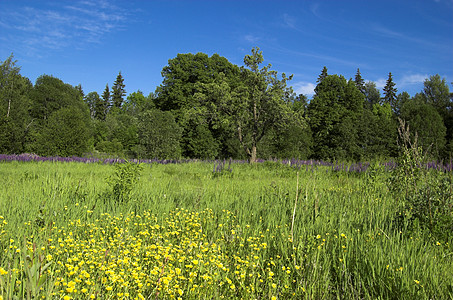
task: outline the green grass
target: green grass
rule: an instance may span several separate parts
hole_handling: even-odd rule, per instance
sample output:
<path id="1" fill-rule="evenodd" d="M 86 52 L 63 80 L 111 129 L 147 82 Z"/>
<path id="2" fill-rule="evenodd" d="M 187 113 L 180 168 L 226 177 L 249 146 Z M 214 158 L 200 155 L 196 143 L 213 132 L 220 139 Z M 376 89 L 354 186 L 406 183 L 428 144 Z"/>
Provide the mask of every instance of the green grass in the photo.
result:
<path id="1" fill-rule="evenodd" d="M 7 224 L 0 225 L 0 265 L 7 274 L 0 275 L 0 294 L 5 299 L 15 296 L 19 298 L 38 296 L 61 298 L 65 296 L 84 299 L 89 295 L 60 288 L 55 282 L 59 281 L 66 285 L 72 280 L 68 270 L 57 263 L 71 258 L 71 254 L 57 244 L 54 249 L 50 247 L 59 237 L 64 239 L 70 230 L 79 240 L 90 239 L 86 228 L 109 228 L 114 231 L 126 229 L 128 242 L 141 233 L 140 226 L 127 221 L 147 213 L 151 216 L 149 221 L 168 229 L 176 223 L 180 224 L 181 236 L 159 231 L 161 238 L 143 242 L 140 254 L 154 244 L 165 249 L 184 244 L 184 238 L 197 240 L 200 245 L 216 243 L 222 250 L 218 258 L 229 270 L 211 269 L 212 274 L 219 272 L 218 277 L 209 280 L 201 276 L 207 271 L 200 267 L 192 281 L 174 276 L 176 266 L 184 271 L 187 263 L 139 260 L 150 285 L 122 287 L 115 279 L 111 285 L 105 282 L 97 282 L 90 286 L 92 294 L 100 298 L 140 297 L 197 299 L 205 298 L 319 299 L 453 299 L 453 259 L 451 243 L 439 242 L 423 232 L 405 230 L 396 226 L 397 202 L 387 188 L 387 174 L 378 171 L 373 178 L 368 174 L 335 173 L 325 168 L 296 170 L 276 163 L 267 163 L 254 165 L 232 164 L 233 172 L 215 177 L 212 172 L 213 165 L 201 162 L 177 165 L 145 165 L 140 180 L 133 189 L 129 201 L 117 203 L 108 198 L 113 188 L 107 184 L 107 178 L 115 173 L 113 165 L 72 163 L 28 163 L 10 162 L 0 164 L 0 215 Z M 178 210 L 187 215 L 199 213 L 190 224 L 174 220 Z M 293 239 L 291 230 L 297 183 L 300 191 L 295 212 Z M 200 230 L 200 236 L 184 231 L 184 226 L 193 226 Z M 150 273 L 155 266 L 164 270 L 154 277 Z M 183 294 L 172 288 L 177 282 Z M 122 256 L 125 248 L 114 254 Z M 54 257 L 50 260 L 44 258 L 50 254 Z M 98 278 L 108 275 L 96 273 Z M 85 284 L 74 281 L 77 286 Z M 166 287 L 163 278 L 169 281 Z M 255 268 L 251 262 L 257 260 Z M 41 270 L 48 263 L 47 270 Z"/>

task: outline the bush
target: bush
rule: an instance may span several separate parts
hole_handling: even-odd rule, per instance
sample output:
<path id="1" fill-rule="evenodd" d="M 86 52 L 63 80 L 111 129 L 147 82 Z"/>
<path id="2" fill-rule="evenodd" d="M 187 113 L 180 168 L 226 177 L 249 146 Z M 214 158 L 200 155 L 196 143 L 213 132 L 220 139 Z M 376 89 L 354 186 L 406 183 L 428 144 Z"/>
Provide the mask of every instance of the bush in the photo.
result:
<path id="1" fill-rule="evenodd" d="M 446 241 L 450 238 L 450 234 L 453 230 L 453 220 L 452 209 L 453 203 L 452 184 L 452 173 L 445 173 L 434 170 L 429 170 L 426 166 L 426 158 L 427 156 L 417 144 L 417 135 L 411 137 L 408 125 L 407 128 L 405 122 L 400 120 L 400 126 L 398 130 L 400 137 L 400 155 L 397 168 L 393 170 L 390 180 L 390 186 L 395 198 L 400 201 L 399 205 L 398 220 L 400 225 L 404 224 L 410 230 L 420 229 L 429 231 L 434 238 Z"/>
<path id="2" fill-rule="evenodd" d="M 137 164 L 126 161 L 125 163 L 119 163 L 115 165 L 115 173 L 111 176 L 107 178 L 107 180 L 112 189 L 110 196 L 118 203 L 127 202 L 130 200 L 131 193 L 134 187 L 137 184 L 144 167 L 140 164 Z"/>

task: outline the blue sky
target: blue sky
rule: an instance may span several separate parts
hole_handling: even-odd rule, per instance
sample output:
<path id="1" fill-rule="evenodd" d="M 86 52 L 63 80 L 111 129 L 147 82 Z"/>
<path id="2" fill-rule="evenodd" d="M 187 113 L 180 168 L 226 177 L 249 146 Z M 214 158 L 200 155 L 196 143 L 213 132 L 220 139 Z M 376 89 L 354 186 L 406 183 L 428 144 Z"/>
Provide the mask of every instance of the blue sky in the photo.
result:
<path id="1" fill-rule="evenodd" d="M 265 64 L 272 63 L 272 69 L 294 75 L 290 84 L 296 92 L 311 95 L 322 68 L 327 65 L 329 74 L 342 74 L 348 79 L 354 76 L 358 67 L 366 80 L 374 81 L 381 89 L 391 71 L 399 93 L 405 91 L 412 95 L 422 90 L 424 78 L 437 73 L 445 78 L 452 90 L 453 72 L 453 0 L 404 0 L 284 1 L 226 1 L 144 1 L 76 0 L 70 1 L 0 0 L 0 60 L 5 60 L 12 52 L 22 69 L 21 73 L 33 82 L 42 74 L 53 75 L 72 85 L 81 84 L 86 94 L 94 90 L 101 94 L 107 83 L 111 86 L 120 70 L 124 76 L 127 94 L 141 89 L 146 95 L 162 83 L 161 71 L 168 61 L 179 53 L 217 53 L 237 65 L 243 65 L 243 58 L 256 45 L 263 51 Z"/>

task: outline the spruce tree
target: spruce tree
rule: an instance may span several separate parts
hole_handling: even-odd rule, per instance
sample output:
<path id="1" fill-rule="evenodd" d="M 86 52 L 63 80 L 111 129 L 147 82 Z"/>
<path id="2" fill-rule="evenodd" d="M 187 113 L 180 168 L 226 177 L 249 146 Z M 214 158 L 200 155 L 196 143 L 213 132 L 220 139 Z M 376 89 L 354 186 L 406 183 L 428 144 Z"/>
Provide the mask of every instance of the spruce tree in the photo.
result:
<path id="1" fill-rule="evenodd" d="M 320 75 L 319 76 L 317 80 L 317 83 L 319 83 L 323 81 L 328 75 L 327 71 L 327 67 L 325 65 L 322 70 Z"/>
<path id="2" fill-rule="evenodd" d="M 319 86 L 322 82 L 328 75 L 327 71 L 327 67 L 325 66 L 324 66 L 316 82 L 319 84 L 315 87 L 314 91 L 316 96 L 317 93 L 318 95 L 318 88 Z"/>
<path id="3" fill-rule="evenodd" d="M 113 106 L 116 107 L 120 108 L 122 106 L 124 99 L 123 97 L 126 95 L 124 80 L 121 74 L 121 72 L 120 71 L 114 83 L 114 84 L 112 88 L 112 98 Z"/>
<path id="4" fill-rule="evenodd" d="M 362 94 L 366 95 L 365 94 L 365 83 L 361 75 L 359 68 L 358 68 L 355 76 L 355 80 L 354 81 L 356 86 Z"/>
<path id="5" fill-rule="evenodd" d="M 391 72 L 390 72 L 385 86 L 383 90 L 384 92 L 384 103 L 389 103 L 391 107 L 393 112 L 396 113 L 398 112 L 397 95 L 396 97 L 397 89 L 395 88 L 395 84 L 393 81 Z"/>
<path id="6" fill-rule="evenodd" d="M 85 97 L 85 95 L 81 84 L 79 84 L 76 86 L 75 87 L 79 92 L 82 99 L 86 98 Z"/>
<path id="7" fill-rule="evenodd" d="M 104 120 L 107 114 L 108 110 L 111 105 L 110 106 L 111 100 L 111 95 L 110 90 L 108 84 L 106 84 L 106 87 L 102 95 L 102 109 L 99 110 L 99 114 L 98 115 L 99 119 Z"/>

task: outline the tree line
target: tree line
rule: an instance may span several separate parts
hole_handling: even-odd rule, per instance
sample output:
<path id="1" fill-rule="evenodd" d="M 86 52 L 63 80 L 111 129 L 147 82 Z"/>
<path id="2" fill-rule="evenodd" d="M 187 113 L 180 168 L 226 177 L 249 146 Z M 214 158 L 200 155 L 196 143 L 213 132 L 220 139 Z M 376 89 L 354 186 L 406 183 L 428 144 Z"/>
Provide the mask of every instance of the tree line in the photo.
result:
<path id="1" fill-rule="evenodd" d="M 444 78 L 434 74 L 425 80 L 423 90 L 412 97 L 406 91 L 399 94 L 390 72 L 382 96 L 374 82 L 365 82 L 358 68 L 354 79 L 335 74 L 329 74 L 325 66 L 320 73 L 312 100 L 301 94 L 297 95 L 289 85 L 292 76 L 280 75 L 268 65 L 263 66 L 264 58 L 259 48 L 253 48 L 251 54 L 244 56 L 244 66 L 237 66 L 217 54 L 179 54 L 162 69 L 163 82 L 146 97 L 140 90 L 126 95 L 124 79 L 120 71 L 111 87 L 107 84 L 101 96 L 95 91 L 85 94 L 81 86 L 72 86 L 53 76 L 41 75 L 34 84 L 20 73 L 20 68 L 12 55 L 0 64 L 0 153 L 34 153 L 45 156 L 80 156 L 90 153 L 135 158 L 225 158 L 248 159 L 252 162 L 259 158 L 290 158 L 332 160 L 363 160 L 396 157 L 398 153 L 398 118 L 405 120 L 424 151 L 430 154 L 432 159 L 449 159 L 453 153 L 453 96 Z"/>

